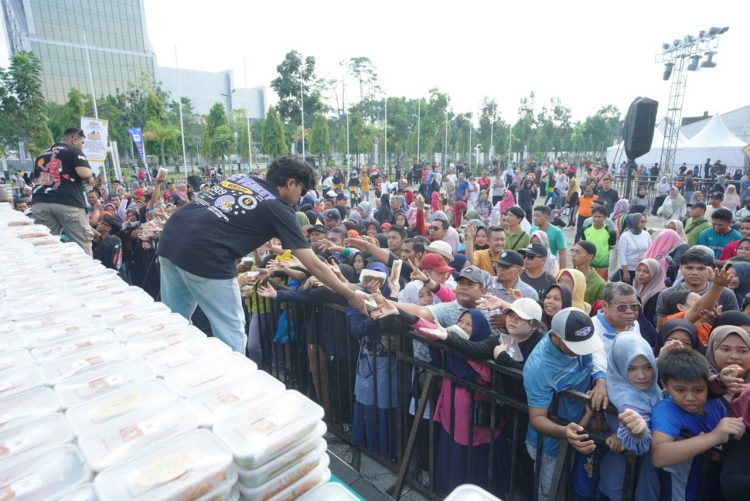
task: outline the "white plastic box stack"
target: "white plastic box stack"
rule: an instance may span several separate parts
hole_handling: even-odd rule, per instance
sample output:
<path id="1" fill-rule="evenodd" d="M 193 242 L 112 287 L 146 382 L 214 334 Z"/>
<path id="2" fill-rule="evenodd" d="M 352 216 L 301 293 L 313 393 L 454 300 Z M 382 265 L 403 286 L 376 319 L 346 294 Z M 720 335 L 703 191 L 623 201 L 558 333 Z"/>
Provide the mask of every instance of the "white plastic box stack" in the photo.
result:
<path id="1" fill-rule="evenodd" d="M 291 500 L 330 480 L 322 408 L 259 369 L 251 360 L 232 352 L 222 342 L 210 338 L 136 287 L 131 287 L 105 267 L 84 254 L 76 244 L 64 244 L 5 203 L 0 203 L 0 499 L 136 500 Z"/>

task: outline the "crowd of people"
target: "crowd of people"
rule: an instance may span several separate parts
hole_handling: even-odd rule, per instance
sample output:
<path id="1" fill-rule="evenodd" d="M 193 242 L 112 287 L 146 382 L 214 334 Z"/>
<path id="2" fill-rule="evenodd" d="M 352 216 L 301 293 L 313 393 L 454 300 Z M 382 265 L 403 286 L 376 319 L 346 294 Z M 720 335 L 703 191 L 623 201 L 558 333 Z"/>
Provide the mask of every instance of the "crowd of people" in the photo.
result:
<path id="1" fill-rule="evenodd" d="M 717 177 L 708 207 L 687 181 L 668 187 L 661 205 L 657 203 L 662 189 L 650 176 L 641 179 L 632 199 L 622 198 L 613 185 L 613 170 L 598 162 L 526 164 L 474 175 L 466 165 L 412 165 L 394 180 L 372 167 L 352 167 L 349 172 L 324 170 L 318 180 L 311 165 L 295 157 L 278 157 L 264 173 L 234 175 L 199 187 L 171 185 L 162 175 L 149 187 L 137 178 L 130 187 L 115 182 L 108 191 L 91 174 L 79 149 L 82 136 L 70 129 L 62 141 L 41 155 L 32 177 L 31 216 L 85 248 L 94 239 L 93 255 L 189 319 L 200 306 L 214 336 L 260 363 L 273 300 L 349 304 L 349 335 L 360 344 L 351 417 L 353 440 L 372 454 L 394 455 L 393 440 L 385 427 L 399 402 L 372 389 L 376 377 L 398 384 L 394 373 L 373 371 L 375 359 L 393 357 L 392 334 L 403 329 L 419 334 L 424 342 L 413 342 L 414 356 L 473 383 L 488 386 L 493 382 L 484 360 L 523 371 L 523 380 L 502 377 L 500 391 L 528 405 L 528 429 L 520 434 L 529 454 L 516 458 L 523 474 L 539 473 L 539 498 L 547 499 L 559 444 L 565 440 L 577 451 L 573 477 L 590 478 L 590 462 L 597 446 L 584 430 L 595 430 L 607 436 L 599 472 L 599 495 L 618 500 L 622 495 L 626 450 L 640 457 L 636 493 L 646 499 L 698 499 L 701 493 L 739 500 L 750 480 L 746 464 L 750 448 L 745 429 L 750 423 L 750 174 L 737 187 Z M 467 390 L 454 389 L 446 377 L 425 416 L 439 422 L 434 489 L 446 493 L 463 482 L 485 483 L 490 450 L 497 469 L 492 490 L 507 495 L 508 445 L 514 438 L 502 425 L 491 428 L 485 418 L 491 401 L 478 406 Z M 566 389 L 590 394 L 588 406 L 565 396 Z M 522 478 L 519 497 L 531 497 L 531 478 Z M 573 483 L 578 495 L 589 496 L 586 481 Z M 658 229 L 646 227 L 654 213 L 664 218 Z M 419 480 L 429 482 L 424 452 Z M 446 355 L 440 347 L 445 345 L 464 356 Z M 465 476 L 469 454 L 474 474 Z M 618 410 L 616 415 L 603 412 L 610 404 Z M 84 200 L 81 186 L 91 184 Z"/>

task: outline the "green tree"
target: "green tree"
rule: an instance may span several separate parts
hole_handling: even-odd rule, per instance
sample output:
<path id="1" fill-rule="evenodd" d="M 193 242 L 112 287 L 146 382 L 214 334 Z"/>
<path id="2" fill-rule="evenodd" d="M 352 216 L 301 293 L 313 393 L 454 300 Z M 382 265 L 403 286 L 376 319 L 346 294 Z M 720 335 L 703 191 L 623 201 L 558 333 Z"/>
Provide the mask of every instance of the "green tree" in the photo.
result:
<path id="1" fill-rule="evenodd" d="M 327 119 L 321 114 L 317 114 L 313 123 L 310 150 L 313 154 L 319 155 L 319 161 L 320 165 L 323 165 L 323 155 L 328 155 L 330 152 L 329 129 Z"/>
<path id="2" fill-rule="evenodd" d="M 81 116 L 88 116 L 92 107 L 90 96 L 84 96 L 77 88 L 73 87 L 68 91 L 68 98 L 65 104 L 61 105 L 49 103 L 49 127 L 54 138 L 60 138 L 66 128 L 80 125 L 80 120 Z"/>
<path id="3" fill-rule="evenodd" d="M 368 57 L 359 56 L 347 59 L 341 62 L 347 73 L 353 77 L 359 83 L 360 102 L 365 100 L 366 97 L 371 99 L 376 95 L 380 94 L 380 88 L 378 84 L 378 76 L 376 67 Z"/>
<path id="4" fill-rule="evenodd" d="M 234 150 L 234 139 L 232 130 L 229 126 L 226 113 L 224 107 L 221 103 L 217 103 L 212 106 L 206 119 L 206 125 L 203 139 L 204 149 L 207 153 L 208 157 L 214 160 L 222 160 Z"/>
<path id="5" fill-rule="evenodd" d="M 265 121 L 263 133 L 263 139 L 261 148 L 261 152 L 274 157 L 288 154 L 288 148 L 284 138 L 284 127 L 276 108 L 272 106 L 269 109 Z"/>
<path id="6" fill-rule="evenodd" d="M 284 60 L 277 67 L 278 77 L 271 81 L 271 86 L 280 98 L 277 107 L 281 120 L 286 123 L 301 124 L 300 95 L 301 88 L 304 95 L 304 109 L 306 117 L 313 117 L 324 109 L 321 97 L 320 86 L 316 84 L 315 69 L 315 57 L 309 56 L 303 60 L 299 52 L 294 50 L 287 53 Z"/>
<path id="7" fill-rule="evenodd" d="M 143 136 L 146 143 L 151 142 L 158 144 L 160 154 L 160 166 L 166 166 L 165 145 L 167 142 L 174 141 L 180 136 L 180 129 L 170 124 L 162 123 L 153 117 L 147 121 L 143 134 Z"/>

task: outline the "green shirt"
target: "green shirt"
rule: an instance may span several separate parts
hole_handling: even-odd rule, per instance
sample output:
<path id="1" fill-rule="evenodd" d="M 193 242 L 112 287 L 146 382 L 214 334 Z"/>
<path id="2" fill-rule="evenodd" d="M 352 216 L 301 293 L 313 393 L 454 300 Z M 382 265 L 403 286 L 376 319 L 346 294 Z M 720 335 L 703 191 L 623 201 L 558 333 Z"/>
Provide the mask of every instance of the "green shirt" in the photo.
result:
<path id="1" fill-rule="evenodd" d="M 604 280 L 593 268 L 587 277 L 586 275 L 586 291 L 584 297 L 584 301 L 592 305 L 597 300 L 603 298 L 603 291 L 606 286 L 606 282 Z"/>
<path id="2" fill-rule="evenodd" d="M 701 219 L 694 220 L 690 217 L 687 221 L 684 229 L 686 234 L 688 243 L 690 247 L 697 245 L 698 238 L 701 232 L 711 226 L 710 222 L 704 217 L 699 218 Z"/>
<path id="3" fill-rule="evenodd" d="M 530 238 L 529 234 L 524 231 L 518 226 L 517 232 L 513 234 L 506 232 L 505 250 L 512 250 L 517 251 L 517 250 L 526 248 L 529 244 Z"/>
<path id="4" fill-rule="evenodd" d="M 597 250 L 595 256 L 591 262 L 591 266 L 595 268 L 609 268 L 610 233 L 604 225 L 601 229 L 597 229 L 592 225 L 584 230 L 583 234 L 585 240 L 594 244 Z"/>

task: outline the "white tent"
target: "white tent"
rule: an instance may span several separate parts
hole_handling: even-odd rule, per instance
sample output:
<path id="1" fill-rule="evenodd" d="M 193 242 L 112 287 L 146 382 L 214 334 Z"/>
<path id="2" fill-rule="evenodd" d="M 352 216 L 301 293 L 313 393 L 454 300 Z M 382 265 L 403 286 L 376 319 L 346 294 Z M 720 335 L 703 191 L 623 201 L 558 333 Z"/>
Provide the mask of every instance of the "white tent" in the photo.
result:
<path id="1" fill-rule="evenodd" d="M 743 167 L 746 158 L 742 152 L 745 143 L 731 132 L 727 127 L 719 114 L 715 114 L 708 122 L 703 129 L 692 137 L 688 142 L 679 148 L 678 153 L 679 160 L 690 165 L 696 164 L 701 165 L 709 158 L 713 161 L 718 160 L 731 167 Z"/>
<path id="2" fill-rule="evenodd" d="M 635 159 L 635 164 L 650 166 L 661 161 L 661 153 L 664 139 L 663 130 L 663 124 L 655 127 L 650 151 L 642 156 Z M 624 148 L 624 142 L 621 142 L 617 145 L 607 148 L 607 162 L 611 165 L 615 163 L 619 164 L 628 160 Z"/>

